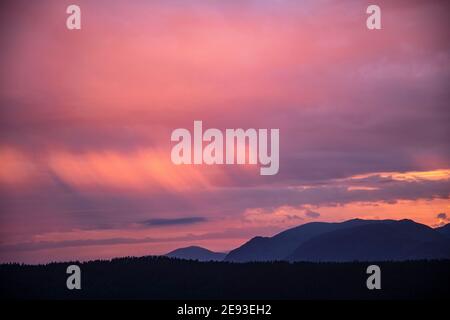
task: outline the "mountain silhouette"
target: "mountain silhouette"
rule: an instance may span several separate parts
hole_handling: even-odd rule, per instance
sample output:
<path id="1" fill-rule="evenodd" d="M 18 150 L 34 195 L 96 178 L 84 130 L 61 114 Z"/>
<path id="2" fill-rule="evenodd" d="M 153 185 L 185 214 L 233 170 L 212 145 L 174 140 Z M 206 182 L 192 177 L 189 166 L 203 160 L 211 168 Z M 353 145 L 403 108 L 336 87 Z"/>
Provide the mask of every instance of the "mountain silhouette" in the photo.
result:
<path id="1" fill-rule="evenodd" d="M 240 247 L 229 252 L 224 261 L 237 262 L 266 261 L 284 260 L 293 253 L 294 250 L 302 243 L 312 238 L 321 234 L 340 229 L 350 228 L 356 226 L 376 222 L 376 220 L 371 220 L 354 219 L 339 223 L 312 222 L 286 230 L 272 237 L 255 237 L 250 240 Z"/>
<path id="2" fill-rule="evenodd" d="M 238 262 L 287 260 L 292 261 L 357 261 L 425 259 L 435 259 L 450 258 L 450 242 L 444 234 L 448 229 L 434 229 L 410 220 L 370 220 L 354 219 L 339 223 L 312 222 L 282 232 L 272 237 L 255 237 L 240 247 L 232 251 L 226 256 L 225 261 Z"/>
<path id="3" fill-rule="evenodd" d="M 427 226 L 415 222 L 411 220 L 402 220 L 398 221 L 387 220 L 378 222 L 330 232 L 320 235 L 301 244 L 288 258 L 288 260 L 299 261 L 331 261 L 335 262 L 346 261 L 376 261 L 399 260 L 436 259 L 450 258 L 450 241 L 444 236 L 437 231 Z"/>
<path id="4" fill-rule="evenodd" d="M 204 248 L 197 246 L 190 246 L 188 247 L 180 248 L 172 251 L 166 254 L 167 257 L 183 259 L 189 260 L 208 261 L 222 261 L 225 257 L 227 253 L 214 252 Z"/>

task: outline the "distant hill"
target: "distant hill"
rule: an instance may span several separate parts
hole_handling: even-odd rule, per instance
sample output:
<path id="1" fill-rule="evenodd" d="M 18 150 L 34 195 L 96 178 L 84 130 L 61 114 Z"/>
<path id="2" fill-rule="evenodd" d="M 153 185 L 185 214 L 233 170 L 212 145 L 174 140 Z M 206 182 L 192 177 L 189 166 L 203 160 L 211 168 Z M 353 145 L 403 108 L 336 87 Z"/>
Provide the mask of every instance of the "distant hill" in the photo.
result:
<path id="1" fill-rule="evenodd" d="M 444 236 L 435 230 L 427 226 L 416 223 L 412 220 L 390 221 L 388 220 L 334 231 L 323 234 L 309 240 L 301 244 L 287 260 L 300 261 L 378 261 L 397 260 L 440 259 L 450 258 L 450 241 Z"/>
<path id="2" fill-rule="evenodd" d="M 232 251 L 225 257 L 225 261 L 240 262 L 285 260 L 304 261 L 314 261 L 393 260 L 450 258 L 449 240 L 443 235 L 448 229 L 437 230 L 410 220 L 370 220 L 354 219 L 339 223 L 312 222 L 282 232 L 272 237 L 255 237 L 240 247 Z"/>
<path id="3" fill-rule="evenodd" d="M 183 259 L 189 260 L 208 261 L 222 261 L 225 257 L 227 253 L 214 252 L 204 248 L 197 246 L 190 246 L 188 247 L 180 248 L 172 251 L 166 254 L 167 257 Z"/>

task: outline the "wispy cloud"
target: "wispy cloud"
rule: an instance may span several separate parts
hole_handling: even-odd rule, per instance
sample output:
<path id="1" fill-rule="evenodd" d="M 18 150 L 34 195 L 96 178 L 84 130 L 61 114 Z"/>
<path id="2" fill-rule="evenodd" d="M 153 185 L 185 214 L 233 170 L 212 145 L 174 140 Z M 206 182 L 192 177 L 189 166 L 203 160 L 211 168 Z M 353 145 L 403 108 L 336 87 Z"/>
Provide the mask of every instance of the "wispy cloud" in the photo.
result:
<path id="1" fill-rule="evenodd" d="M 185 217 L 181 218 L 155 218 L 151 219 L 141 222 L 141 224 L 143 224 L 147 226 L 161 226 L 182 225 L 186 225 L 198 223 L 207 221 L 207 219 L 203 217 Z"/>

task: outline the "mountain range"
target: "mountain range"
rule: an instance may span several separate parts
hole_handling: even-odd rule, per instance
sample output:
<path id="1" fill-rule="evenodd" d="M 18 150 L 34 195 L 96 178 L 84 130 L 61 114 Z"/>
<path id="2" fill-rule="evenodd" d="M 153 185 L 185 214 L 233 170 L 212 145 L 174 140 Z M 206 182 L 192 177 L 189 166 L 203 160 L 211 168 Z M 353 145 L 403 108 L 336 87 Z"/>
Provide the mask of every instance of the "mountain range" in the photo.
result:
<path id="1" fill-rule="evenodd" d="M 314 222 L 301 225 L 281 232 L 271 237 L 255 237 L 227 254 L 215 252 L 199 247 L 180 248 L 169 253 L 165 256 L 171 257 L 204 261 L 250 262 L 259 261 L 275 261 L 280 260 L 289 261 L 334 262 L 357 261 L 396 261 L 426 259 L 450 259 L 450 224 L 434 229 L 428 226 L 407 219 L 401 220 L 371 220 L 354 219 L 338 223 Z"/>

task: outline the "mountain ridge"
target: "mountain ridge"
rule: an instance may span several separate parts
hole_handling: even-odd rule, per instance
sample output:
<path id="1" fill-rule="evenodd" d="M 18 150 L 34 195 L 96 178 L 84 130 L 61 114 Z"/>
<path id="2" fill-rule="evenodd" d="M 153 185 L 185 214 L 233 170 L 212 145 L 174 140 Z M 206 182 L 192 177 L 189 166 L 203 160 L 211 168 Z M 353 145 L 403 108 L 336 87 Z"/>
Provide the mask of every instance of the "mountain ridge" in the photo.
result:
<path id="1" fill-rule="evenodd" d="M 209 261 L 244 262 L 291 261 L 326 262 L 371 261 L 396 261 L 426 259 L 450 259 L 450 224 L 445 225 L 434 229 L 426 225 L 418 223 L 410 219 L 394 220 L 390 219 L 378 220 L 367 220 L 355 218 L 341 222 L 312 222 L 290 228 L 280 232 L 271 237 L 256 236 L 243 244 L 227 253 L 214 252 L 200 246 L 193 246 L 176 249 L 166 254 L 167 257 L 190 260 Z"/>
<path id="2" fill-rule="evenodd" d="M 236 262 L 267 261 L 284 260 L 290 254 L 303 242 L 322 233 L 331 231 L 337 229 L 350 227 L 356 225 L 370 223 L 375 220 L 352 219 L 342 222 L 312 222 L 294 227 L 283 231 L 271 237 L 255 237 L 251 239 L 238 248 L 231 250 L 225 258 L 225 261 Z"/>
<path id="3" fill-rule="evenodd" d="M 434 229 L 409 219 L 395 220 L 390 219 L 378 220 L 353 219 L 341 222 L 313 222 L 294 227 L 281 232 L 271 237 L 254 237 L 239 247 L 229 252 L 223 261 L 236 262 L 273 261 L 279 260 L 298 261 L 329 261 L 352 261 L 352 259 L 360 260 L 366 258 L 373 260 L 377 257 L 383 259 L 403 260 L 408 258 L 450 258 L 449 243 L 442 234 L 446 234 L 448 226 L 442 230 Z M 388 237 L 389 241 L 379 241 L 378 245 L 385 246 L 379 250 L 391 251 L 390 255 L 386 254 L 374 253 L 378 248 L 375 239 L 378 233 L 383 233 L 385 238 L 390 233 L 385 229 L 392 229 L 393 237 Z M 337 240 L 333 238 L 326 243 L 319 244 L 320 236 L 336 232 L 341 235 L 343 243 L 332 243 Z M 342 255 L 342 260 L 337 256 L 332 257 L 329 252 L 333 246 L 335 252 Z M 353 248 L 359 247 L 359 256 L 347 253 Z M 364 230 L 372 231 L 370 237 L 364 236 Z M 415 232 L 422 234 L 426 239 L 417 238 Z M 393 235 L 406 232 L 401 239 Z M 327 256 L 321 256 L 320 252 L 328 252 Z M 371 225 L 379 225 L 373 231 Z M 314 246 L 315 255 L 311 251 Z M 409 247 L 401 250 L 402 246 Z M 312 247 L 307 250 L 305 246 Z M 298 248 L 303 245 L 302 250 Z M 411 253 L 407 254 L 408 249 Z M 364 255 L 364 246 L 366 251 Z"/>
<path id="4" fill-rule="evenodd" d="M 337 230 L 322 234 L 301 244 L 287 259 L 291 261 L 312 261 L 317 262 L 322 261 L 333 262 L 356 261 L 373 261 L 435 259 L 444 259 L 450 257 L 450 242 L 441 234 L 428 226 L 406 219 L 397 221 L 389 221 L 383 220 L 378 223 L 373 223 L 346 229 Z"/>

